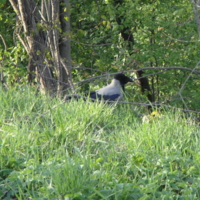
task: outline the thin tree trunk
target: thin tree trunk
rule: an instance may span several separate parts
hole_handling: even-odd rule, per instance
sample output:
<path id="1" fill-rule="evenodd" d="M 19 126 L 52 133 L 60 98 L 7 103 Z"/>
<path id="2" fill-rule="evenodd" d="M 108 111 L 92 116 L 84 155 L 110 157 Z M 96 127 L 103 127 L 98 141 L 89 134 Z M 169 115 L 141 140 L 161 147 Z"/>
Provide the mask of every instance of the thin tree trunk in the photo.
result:
<path id="1" fill-rule="evenodd" d="M 67 6 L 63 8 L 63 4 L 60 4 L 60 18 L 62 33 L 63 34 L 59 41 L 59 47 L 61 59 L 61 67 L 59 71 L 59 86 L 58 91 L 63 91 L 68 89 L 69 88 L 73 89 L 73 86 L 71 74 L 71 50 L 70 31 L 70 11 L 69 13 L 70 8 L 70 4 L 69 0 L 63 0 L 62 3 L 63 3 Z M 65 10 L 66 7 L 66 12 Z"/>
<path id="2" fill-rule="evenodd" d="M 127 27 L 124 27 L 122 22 L 125 21 L 124 17 L 121 15 L 117 14 L 116 19 L 118 25 L 122 25 L 123 29 L 120 30 L 121 35 L 124 40 L 128 42 L 128 47 L 129 53 L 131 56 L 133 48 L 135 41 L 134 43 L 134 38 L 131 31 L 131 28 Z M 143 77 L 143 71 L 136 71 L 137 79 L 138 77 L 141 86 L 141 90 L 143 94 L 146 94 L 147 92 L 147 97 L 150 102 L 154 102 L 154 98 L 151 89 L 148 79 L 149 78 Z M 122 0 L 116 0 L 114 1 L 114 5 L 115 7 L 119 6 L 119 7 L 123 6 L 124 1 Z M 148 109 L 151 110 L 151 106 L 148 106 Z"/>

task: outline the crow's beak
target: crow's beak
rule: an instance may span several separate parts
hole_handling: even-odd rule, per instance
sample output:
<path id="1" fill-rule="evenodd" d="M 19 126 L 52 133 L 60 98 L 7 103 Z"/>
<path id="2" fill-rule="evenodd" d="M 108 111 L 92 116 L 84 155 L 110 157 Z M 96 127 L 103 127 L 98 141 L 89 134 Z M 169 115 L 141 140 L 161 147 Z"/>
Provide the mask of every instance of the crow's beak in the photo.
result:
<path id="1" fill-rule="evenodd" d="M 128 78 L 128 82 L 133 82 L 135 81 L 130 78 Z"/>

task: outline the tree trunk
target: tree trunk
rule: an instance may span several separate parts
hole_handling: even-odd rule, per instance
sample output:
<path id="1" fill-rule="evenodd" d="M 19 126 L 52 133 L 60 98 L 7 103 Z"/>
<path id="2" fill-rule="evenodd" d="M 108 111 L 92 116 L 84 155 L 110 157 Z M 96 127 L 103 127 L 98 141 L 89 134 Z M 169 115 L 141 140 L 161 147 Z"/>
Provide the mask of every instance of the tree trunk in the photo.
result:
<path id="1" fill-rule="evenodd" d="M 51 95 L 59 94 L 68 89 L 72 87 L 70 59 L 70 50 L 67 51 L 67 60 L 65 60 L 66 54 L 62 53 L 67 49 L 70 49 L 70 42 L 62 42 L 61 44 L 66 46 L 64 50 L 62 48 L 60 49 L 59 41 L 62 33 L 69 31 L 69 28 L 67 31 L 66 29 L 62 30 L 64 22 L 64 16 L 69 13 L 69 9 L 67 9 L 67 12 L 60 15 L 60 1 L 56 0 L 41 0 L 41 2 L 36 1 L 32 0 L 9 0 L 13 8 L 16 12 L 17 16 L 23 27 L 24 35 L 18 34 L 20 40 L 24 46 L 29 56 L 29 62 L 28 66 L 29 74 L 28 79 L 31 83 L 36 77 L 37 82 L 40 86 L 40 90 L 47 92 Z M 69 2 L 66 0 L 62 2 L 62 11 L 64 11 L 65 3 L 69 5 Z M 62 19 L 62 22 L 59 20 Z"/>
<path id="2" fill-rule="evenodd" d="M 128 47 L 129 53 L 131 56 L 133 48 L 135 41 L 134 43 L 134 38 L 131 31 L 131 27 L 124 27 L 122 22 L 125 21 L 123 15 L 119 15 L 119 13 L 118 12 L 116 16 L 116 20 L 118 24 L 118 25 L 122 25 L 123 29 L 120 30 L 121 35 L 124 40 L 128 42 Z M 147 97 L 150 102 L 154 102 L 154 98 L 151 89 L 148 79 L 149 78 L 143 77 L 143 71 L 136 72 L 137 77 L 139 80 L 141 86 L 141 90 L 143 94 L 146 94 L 147 92 Z M 114 2 L 114 6 L 118 8 L 119 7 L 123 6 L 124 1 L 122 0 L 115 0 Z M 148 109 L 151 110 L 151 106 L 148 106 Z"/>
<path id="3" fill-rule="evenodd" d="M 68 89 L 69 88 L 73 89 L 72 79 L 71 74 L 71 50 L 70 31 L 70 16 L 69 12 L 70 6 L 69 0 L 65 0 L 61 1 L 66 4 L 65 8 L 61 3 L 60 6 L 60 19 L 62 32 L 63 34 L 59 42 L 59 47 L 61 59 L 61 67 L 59 73 L 59 86 L 58 91 L 63 91 Z M 65 10 L 66 7 L 66 12 Z"/>

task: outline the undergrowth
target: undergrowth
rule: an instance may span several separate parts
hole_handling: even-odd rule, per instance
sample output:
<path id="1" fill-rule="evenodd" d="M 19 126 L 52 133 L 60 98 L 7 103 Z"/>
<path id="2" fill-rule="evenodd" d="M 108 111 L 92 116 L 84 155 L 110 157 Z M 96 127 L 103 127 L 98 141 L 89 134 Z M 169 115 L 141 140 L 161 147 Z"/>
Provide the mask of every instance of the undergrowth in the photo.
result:
<path id="1" fill-rule="evenodd" d="M 135 106 L 115 104 L 109 105 L 101 103 L 85 102 L 83 100 L 64 103 L 60 100 L 38 95 L 29 88 L 25 87 L 6 91 L 1 88 L 0 115 L 0 198 L 4 200 L 9 199 L 40 199 L 91 200 L 107 199 L 111 200 L 154 199 L 200 199 L 200 128 L 189 118 L 183 117 L 182 113 L 167 111 L 162 111 L 162 116 L 147 123 L 142 123 L 141 114 L 141 109 Z"/>

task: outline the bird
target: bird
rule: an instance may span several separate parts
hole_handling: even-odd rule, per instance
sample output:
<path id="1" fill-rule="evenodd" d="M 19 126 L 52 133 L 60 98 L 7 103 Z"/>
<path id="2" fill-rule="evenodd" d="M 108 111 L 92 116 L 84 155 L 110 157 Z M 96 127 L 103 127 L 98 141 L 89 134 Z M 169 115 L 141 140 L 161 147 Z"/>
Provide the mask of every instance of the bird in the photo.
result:
<path id="1" fill-rule="evenodd" d="M 116 101 L 122 99 L 123 95 L 123 92 L 125 92 L 125 84 L 129 83 L 127 82 L 132 82 L 134 81 L 130 78 L 121 73 L 117 74 L 116 74 L 110 84 L 98 90 L 90 92 L 89 95 L 91 99 L 96 99 L 108 101 Z"/>
<path id="2" fill-rule="evenodd" d="M 123 94 L 125 91 L 125 85 L 129 82 L 134 82 L 132 79 L 122 73 L 119 73 L 115 75 L 110 84 L 104 87 L 97 90 L 86 93 L 85 97 L 84 95 L 84 100 L 86 96 L 87 97 L 94 101 L 96 100 L 111 101 L 117 101 L 122 99 L 123 98 Z M 75 99 L 83 97 L 80 95 L 67 95 L 63 98 L 66 100 L 64 101 L 72 99 L 74 97 Z"/>

